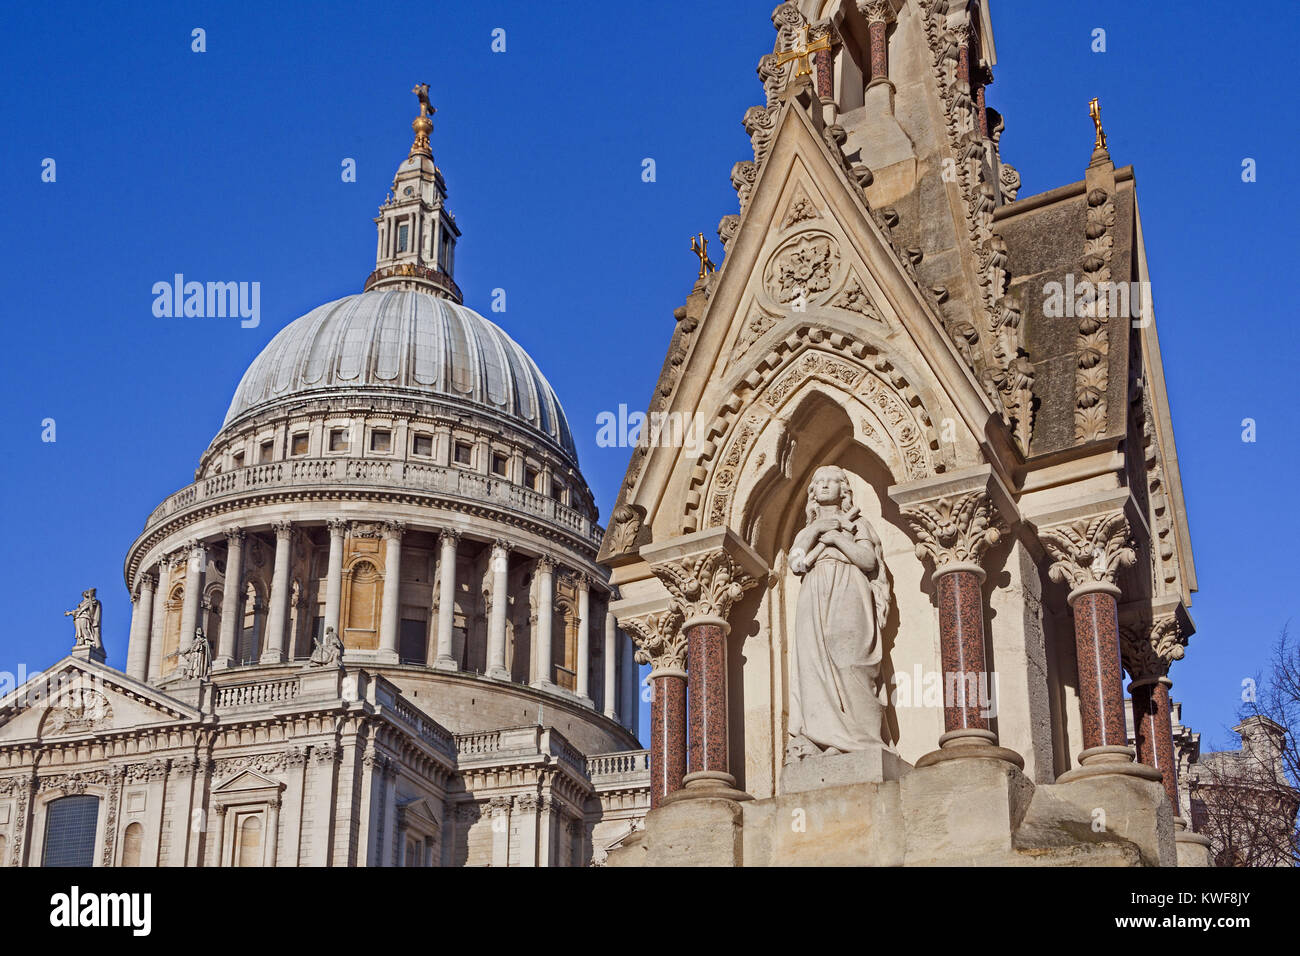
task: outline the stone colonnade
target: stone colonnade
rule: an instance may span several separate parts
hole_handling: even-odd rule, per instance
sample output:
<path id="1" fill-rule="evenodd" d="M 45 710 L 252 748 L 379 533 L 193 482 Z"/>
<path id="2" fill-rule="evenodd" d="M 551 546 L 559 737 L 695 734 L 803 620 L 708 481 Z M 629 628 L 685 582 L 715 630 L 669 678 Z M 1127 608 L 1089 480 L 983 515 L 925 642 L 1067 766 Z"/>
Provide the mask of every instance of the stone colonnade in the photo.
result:
<path id="1" fill-rule="evenodd" d="M 180 618 L 178 651 L 184 652 L 204 618 L 203 586 L 209 550 L 220 545 L 220 540 L 195 539 L 139 577 L 134 594 L 127 673 L 136 680 L 155 682 L 173 673 L 181 657 L 163 654 L 166 602 L 158 596 L 183 579 L 184 595 Z M 535 561 L 537 604 L 531 622 L 534 653 L 528 679 L 532 687 L 559 690 L 553 658 L 557 560 L 546 554 L 528 554 L 501 538 L 490 543 L 487 580 L 486 675 L 499 680 L 511 679 L 506 666 L 508 609 L 512 553 Z M 292 557 L 298 526 L 284 520 L 271 526 L 275 541 L 269 597 L 255 628 L 261 645 L 256 664 L 281 664 L 294 657 L 289 635 Z M 429 606 L 435 609 L 427 657 L 433 669 L 452 672 L 462 669 L 454 645 L 457 584 L 457 557 L 463 541 L 459 530 L 438 529 L 439 576 L 430 586 Z M 206 635 L 213 645 L 213 670 L 236 666 L 243 619 L 246 528 L 232 527 L 223 530 L 226 564 L 218 635 Z M 403 539 L 408 526 L 392 521 L 382 524 L 384 569 L 377 649 L 371 653 L 376 663 L 399 664 Z M 638 705 L 630 644 L 621 648 L 615 617 L 606 611 L 600 624 L 604 713 L 615 720 L 634 716 Z M 608 605 L 609 593 L 590 595 L 596 580 L 580 568 L 568 570 L 576 584 L 576 669 L 574 695 L 591 707 L 592 603 Z M 344 636 L 342 617 L 345 551 L 350 522 L 333 518 L 325 523 L 329 538 L 321 632 Z"/>
<path id="2" fill-rule="evenodd" d="M 726 653 L 729 611 L 746 590 L 767 578 L 761 559 L 729 529 L 712 529 L 642 548 L 640 553 L 670 595 L 667 610 L 636 614 L 620 621 L 638 647 L 638 660 L 652 665 L 651 806 L 656 808 L 679 792 L 745 799 L 730 771 L 727 722 Z M 1124 721 L 1117 574 L 1135 559 L 1123 508 L 1036 527 L 1051 564 L 1050 576 L 1073 586 L 1067 599 L 1073 611 L 1084 746 L 1076 768 L 1058 777 L 1060 783 L 1100 773 L 1122 773 L 1161 781 L 1179 818 L 1167 674 L 1169 661 L 1181 656 L 1172 612 L 1147 623 L 1124 658 L 1131 674 L 1138 748 L 1128 747 Z M 889 489 L 923 559 L 929 559 L 939 607 L 940 651 L 945 689 L 944 730 L 937 749 L 918 759 L 917 767 L 965 757 L 993 758 L 1024 768 L 1022 756 L 998 743 L 977 689 L 992 678 L 988 670 L 982 561 L 1006 529 L 999 509 L 1012 508 L 1005 489 L 987 466 Z"/>

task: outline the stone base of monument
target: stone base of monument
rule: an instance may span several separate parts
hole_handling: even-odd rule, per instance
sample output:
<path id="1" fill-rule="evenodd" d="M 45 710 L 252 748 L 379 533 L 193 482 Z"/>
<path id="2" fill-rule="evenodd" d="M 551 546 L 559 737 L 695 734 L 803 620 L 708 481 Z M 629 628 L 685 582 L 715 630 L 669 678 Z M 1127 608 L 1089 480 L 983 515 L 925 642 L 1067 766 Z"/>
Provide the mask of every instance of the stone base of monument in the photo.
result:
<path id="1" fill-rule="evenodd" d="M 779 794 L 743 801 L 706 797 L 670 801 L 648 814 L 643 838 L 610 853 L 607 865 L 720 866 L 808 865 L 829 866 L 1151 866 L 1200 865 L 1205 850 L 1197 840 L 1175 840 L 1173 817 L 1161 783 L 1135 774 L 1094 774 L 1062 784 L 1034 783 L 1015 763 L 991 751 L 913 768 L 886 750 L 873 757 L 848 754 L 806 759 L 785 769 Z"/>
<path id="2" fill-rule="evenodd" d="M 880 747 L 862 751 L 829 755 L 808 756 L 788 763 L 783 768 L 780 780 L 780 790 L 784 793 L 794 793 L 858 783 L 879 783 L 899 780 L 914 768 L 892 750 Z"/>

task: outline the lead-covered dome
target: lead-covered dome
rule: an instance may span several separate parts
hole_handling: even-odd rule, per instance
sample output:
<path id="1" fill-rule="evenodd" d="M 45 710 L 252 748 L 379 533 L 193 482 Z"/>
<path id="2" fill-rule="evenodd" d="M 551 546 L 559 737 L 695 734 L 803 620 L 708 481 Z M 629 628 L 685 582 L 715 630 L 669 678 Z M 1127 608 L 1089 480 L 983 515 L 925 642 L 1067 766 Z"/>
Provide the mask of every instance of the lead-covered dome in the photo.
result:
<path id="1" fill-rule="evenodd" d="M 223 428 L 252 412 L 301 399 L 346 395 L 401 395 L 482 409 L 524 425 L 549 438 L 576 460 L 576 452 L 564 412 L 552 389 L 532 358 L 498 326 L 465 306 L 418 290 L 383 290 L 348 296 L 321 306 L 289 324 L 276 335 L 245 372 L 226 415 Z"/>

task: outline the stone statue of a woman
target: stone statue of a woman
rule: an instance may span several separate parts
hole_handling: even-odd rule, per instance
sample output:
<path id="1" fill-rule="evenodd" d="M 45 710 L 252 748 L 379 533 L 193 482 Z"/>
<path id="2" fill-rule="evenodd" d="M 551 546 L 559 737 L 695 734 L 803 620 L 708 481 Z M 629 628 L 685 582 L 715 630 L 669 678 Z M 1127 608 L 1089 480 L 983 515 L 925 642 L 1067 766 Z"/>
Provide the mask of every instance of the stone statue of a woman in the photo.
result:
<path id="1" fill-rule="evenodd" d="M 845 471 L 837 466 L 822 466 L 815 471 L 808 489 L 806 526 L 796 535 L 790 553 L 790 568 L 802 578 L 796 609 L 790 691 L 788 761 L 812 755 L 859 751 L 882 745 L 883 691 L 879 683 L 882 654 L 881 629 L 889 611 L 891 596 L 880 539 L 852 502 L 852 493 Z"/>

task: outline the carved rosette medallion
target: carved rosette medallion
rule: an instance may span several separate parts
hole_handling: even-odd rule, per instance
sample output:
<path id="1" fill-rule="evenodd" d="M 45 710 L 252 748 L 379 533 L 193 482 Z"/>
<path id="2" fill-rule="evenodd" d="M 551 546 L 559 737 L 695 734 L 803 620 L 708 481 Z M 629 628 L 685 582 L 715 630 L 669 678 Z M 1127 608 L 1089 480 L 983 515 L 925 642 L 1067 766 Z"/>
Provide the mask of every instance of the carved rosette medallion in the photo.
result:
<path id="1" fill-rule="evenodd" d="M 828 234 L 813 232 L 799 234 L 778 248 L 769 260 L 764 271 L 764 284 L 766 292 L 775 302 L 784 305 L 800 300 L 809 300 L 829 290 L 838 271 L 840 260 L 838 243 Z"/>

